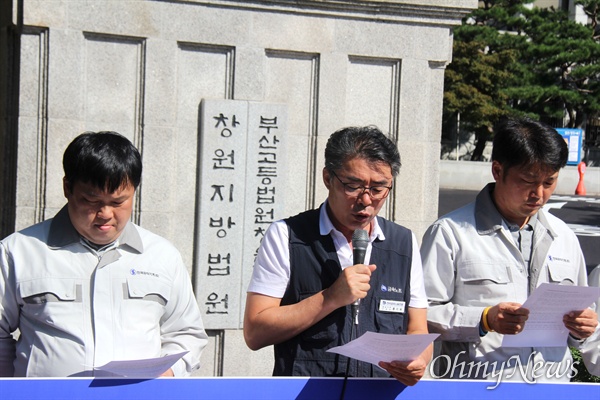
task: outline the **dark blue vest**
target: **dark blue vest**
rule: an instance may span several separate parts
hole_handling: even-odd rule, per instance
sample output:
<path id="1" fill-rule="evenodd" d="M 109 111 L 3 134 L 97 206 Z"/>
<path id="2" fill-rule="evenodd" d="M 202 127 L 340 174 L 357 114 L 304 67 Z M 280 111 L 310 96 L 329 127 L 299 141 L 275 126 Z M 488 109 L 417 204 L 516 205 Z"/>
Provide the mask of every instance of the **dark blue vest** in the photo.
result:
<path id="1" fill-rule="evenodd" d="M 385 242 L 377 240 L 373 243 L 370 263 L 377 266 L 370 280 L 371 288 L 365 298 L 360 301 L 359 320 L 354 337 L 358 337 L 367 331 L 386 333 L 405 334 L 407 329 L 410 294 L 410 274 L 412 258 L 412 238 L 409 230 L 388 220 L 377 217 L 379 224 L 386 238 Z M 274 346 L 275 356 L 274 376 L 344 376 L 348 359 L 343 356 L 326 352 L 327 349 L 345 344 L 351 340 L 352 322 L 351 305 L 337 309 L 309 328 L 295 337 Z M 290 269 L 291 269 L 289 285 L 281 301 L 281 305 L 294 304 L 331 286 L 341 273 L 341 267 L 331 235 L 321 236 L 319 232 L 319 210 L 315 209 L 300 214 L 286 220 L 289 230 Z M 390 377 L 387 372 L 371 364 L 350 360 L 349 376 L 362 377 Z M 404 301 L 405 305 L 405 313 L 390 313 L 379 310 L 381 300 Z"/>

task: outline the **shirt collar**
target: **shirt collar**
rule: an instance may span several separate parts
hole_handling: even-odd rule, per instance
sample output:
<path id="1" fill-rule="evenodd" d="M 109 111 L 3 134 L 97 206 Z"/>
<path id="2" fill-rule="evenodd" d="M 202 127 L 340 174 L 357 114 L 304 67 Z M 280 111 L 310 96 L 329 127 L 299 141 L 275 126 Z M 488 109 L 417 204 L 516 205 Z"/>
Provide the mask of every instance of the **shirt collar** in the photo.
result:
<path id="1" fill-rule="evenodd" d="M 327 205 L 328 201 L 326 200 L 320 207 L 319 228 L 321 236 L 325 236 L 329 234 L 333 231 L 337 232 L 341 234 L 334 226 L 329 217 L 327 211 Z M 369 240 L 371 243 L 376 239 L 382 241 L 386 239 L 378 223 L 378 219 L 377 217 L 372 220 L 372 227 L 370 236 Z"/>
<path id="2" fill-rule="evenodd" d="M 505 226 L 512 232 L 514 232 L 522 230 L 533 231 L 535 227 L 537 220 L 538 213 L 537 213 L 528 218 L 528 222 L 521 227 L 519 225 L 511 223 L 505 219 L 504 220 Z"/>
<path id="3" fill-rule="evenodd" d="M 68 214 L 68 212 L 66 204 L 56 215 L 51 222 L 48 238 L 48 246 L 55 249 L 61 248 L 79 242 L 81 237 L 72 224 Z M 121 233 L 118 239 L 118 247 L 127 246 L 141 254 L 144 250 L 141 238 L 133 223 L 129 221 Z"/>

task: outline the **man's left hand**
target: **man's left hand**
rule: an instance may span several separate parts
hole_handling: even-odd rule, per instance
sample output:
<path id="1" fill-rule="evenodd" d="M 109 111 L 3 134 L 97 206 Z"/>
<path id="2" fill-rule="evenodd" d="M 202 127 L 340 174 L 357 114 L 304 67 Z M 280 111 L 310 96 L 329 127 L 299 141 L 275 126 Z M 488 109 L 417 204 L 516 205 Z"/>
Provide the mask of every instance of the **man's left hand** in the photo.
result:
<path id="1" fill-rule="evenodd" d="M 384 369 L 400 382 L 408 386 L 413 386 L 423 377 L 428 363 L 420 356 L 418 358 L 412 361 L 405 361 L 379 362 L 379 366 Z"/>
<path id="2" fill-rule="evenodd" d="M 592 309 L 586 309 L 581 311 L 571 311 L 563 317 L 563 321 L 566 327 L 572 336 L 578 339 L 585 339 L 593 334 L 598 324 L 598 316 Z"/>

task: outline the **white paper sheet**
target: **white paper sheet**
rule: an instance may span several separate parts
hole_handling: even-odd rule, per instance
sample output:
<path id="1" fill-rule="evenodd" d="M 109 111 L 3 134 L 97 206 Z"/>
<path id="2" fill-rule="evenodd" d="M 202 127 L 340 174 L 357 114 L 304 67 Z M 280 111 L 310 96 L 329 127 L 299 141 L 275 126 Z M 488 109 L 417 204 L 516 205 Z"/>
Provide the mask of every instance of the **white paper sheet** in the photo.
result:
<path id="1" fill-rule="evenodd" d="M 109 376 L 114 376 L 138 378 L 156 378 L 166 371 L 176 362 L 189 351 L 185 351 L 180 353 L 168 355 L 163 357 L 148 359 L 135 360 L 113 361 L 99 367 L 95 367 L 95 371 L 105 372 Z"/>
<path id="2" fill-rule="evenodd" d="M 522 307 L 529 309 L 530 313 L 523 331 L 515 335 L 504 335 L 502 346 L 511 347 L 561 347 L 567 344 L 568 331 L 563 322 L 563 316 L 571 311 L 585 310 L 600 297 L 600 288 L 594 287 L 571 286 L 543 283 L 532 293 Z"/>
<path id="3" fill-rule="evenodd" d="M 394 361 L 406 361 L 416 359 L 440 334 L 414 334 L 410 335 L 394 334 L 387 334 L 371 332 L 367 332 L 360 337 L 342 346 L 332 348 L 326 351 L 339 354 L 362 361 L 368 362 L 377 365 L 381 361 L 389 362 Z"/>

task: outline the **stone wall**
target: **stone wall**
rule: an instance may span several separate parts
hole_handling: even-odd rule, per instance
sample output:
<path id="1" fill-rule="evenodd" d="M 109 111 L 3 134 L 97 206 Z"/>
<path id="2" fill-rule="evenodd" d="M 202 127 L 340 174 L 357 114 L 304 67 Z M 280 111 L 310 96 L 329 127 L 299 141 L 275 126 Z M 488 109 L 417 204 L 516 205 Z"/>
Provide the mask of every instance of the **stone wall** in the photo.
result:
<path id="1" fill-rule="evenodd" d="M 327 195 L 321 179 L 324 146 L 330 133 L 343 126 L 375 124 L 398 141 L 403 165 L 384 215 L 414 230 L 418 238 L 437 215 L 441 118 L 444 68 L 451 61 L 452 27 L 478 3 L 474 0 L 350 1 L 280 1 L 38 0 L 11 1 L 0 4 L 0 65 L 2 69 L 0 80 L 0 147 L 4 158 L 1 170 L 3 235 L 50 217 L 63 206 L 61 161 L 63 150 L 76 135 L 84 131 L 114 130 L 126 135 L 141 150 L 144 163 L 142 183 L 136 198 L 134 221 L 172 241 L 180 250 L 195 280 L 197 293 L 202 292 L 205 272 L 197 259 L 202 205 L 201 181 L 210 172 L 202 169 L 201 102 L 204 98 L 284 105 L 287 116 L 279 192 L 275 220 L 319 205 Z M 272 367 L 272 348 L 251 352 L 245 347 L 241 329 L 211 329 L 211 344 L 204 354 L 200 375 L 269 375 Z M 244 297 L 244 284 L 235 280 L 236 299 Z M 246 202 L 244 221 L 248 221 L 255 205 Z M 230 268 L 252 270 L 249 262 Z M 199 304 L 205 311 L 207 299 L 198 297 Z M 243 311 L 239 304 L 231 310 Z"/>

